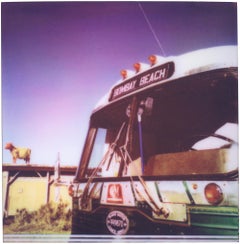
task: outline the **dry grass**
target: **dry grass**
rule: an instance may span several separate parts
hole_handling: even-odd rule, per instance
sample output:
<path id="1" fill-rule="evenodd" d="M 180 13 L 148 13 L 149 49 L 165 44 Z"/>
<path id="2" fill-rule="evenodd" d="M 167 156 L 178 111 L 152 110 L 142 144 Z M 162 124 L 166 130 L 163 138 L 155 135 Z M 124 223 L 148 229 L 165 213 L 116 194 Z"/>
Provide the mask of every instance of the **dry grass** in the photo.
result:
<path id="1" fill-rule="evenodd" d="M 4 221 L 3 230 L 3 234 L 21 234 L 19 233 L 28 234 L 70 234 L 71 228 L 71 217 L 72 213 L 67 205 L 61 202 L 57 204 L 51 203 L 44 205 L 37 211 L 29 212 L 28 210 L 24 209 L 17 210 L 17 214 L 12 220 L 10 219 Z"/>

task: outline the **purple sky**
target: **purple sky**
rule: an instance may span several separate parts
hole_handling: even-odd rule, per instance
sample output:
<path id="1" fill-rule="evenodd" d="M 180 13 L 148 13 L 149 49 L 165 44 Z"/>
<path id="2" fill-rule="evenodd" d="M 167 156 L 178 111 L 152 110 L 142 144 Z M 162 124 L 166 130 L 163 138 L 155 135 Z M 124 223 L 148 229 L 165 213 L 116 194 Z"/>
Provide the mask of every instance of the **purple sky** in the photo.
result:
<path id="1" fill-rule="evenodd" d="M 12 142 L 17 146 L 32 148 L 31 162 L 39 164 L 53 164 L 56 160 L 59 151 L 63 164 L 77 165 L 79 161 L 88 126 L 89 117 L 93 108 L 98 101 L 120 77 L 120 70 L 124 68 L 131 69 L 136 61 L 145 62 L 150 54 L 163 54 L 154 38 L 137 2 L 31 2 L 2 2 L 2 126 L 3 146 L 8 142 Z M 237 8 L 235 3 L 214 2 L 210 3 L 204 2 L 140 2 L 156 34 L 160 41 L 166 56 L 175 55 L 201 48 L 223 45 L 237 44 Z M 3 162 L 11 162 L 10 152 L 3 149 Z"/>

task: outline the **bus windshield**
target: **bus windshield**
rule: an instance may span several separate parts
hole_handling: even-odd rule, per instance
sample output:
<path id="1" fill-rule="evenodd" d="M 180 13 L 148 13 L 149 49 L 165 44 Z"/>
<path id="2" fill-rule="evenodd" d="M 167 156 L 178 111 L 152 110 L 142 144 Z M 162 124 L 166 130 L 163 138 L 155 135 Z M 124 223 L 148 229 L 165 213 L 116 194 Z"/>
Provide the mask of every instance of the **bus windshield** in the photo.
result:
<path id="1" fill-rule="evenodd" d="M 112 103 L 93 114 L 91 118 L 91 128 L 96 131 L 93 143 L 85 176 L 89 177 L 94 171 L 94 177 L 116 177 L 140 175 L 165 175 L 220 174 L 234 171 L 237 167 L 237 139 L 238 123 L 237 79 L 233 70 L 217 70 L 209 72 L 205 72 L 183 78 L 153 87 Z"/>

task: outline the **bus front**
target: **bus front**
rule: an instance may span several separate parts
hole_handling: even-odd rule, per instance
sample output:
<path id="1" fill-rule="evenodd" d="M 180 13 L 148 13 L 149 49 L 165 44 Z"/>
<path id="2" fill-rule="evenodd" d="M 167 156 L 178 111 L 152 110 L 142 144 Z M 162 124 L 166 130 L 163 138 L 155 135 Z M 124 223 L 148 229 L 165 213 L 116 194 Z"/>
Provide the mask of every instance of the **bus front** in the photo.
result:
<path id="1" fill-rule="evenodd" d="M 94 111 L 90 119 L 90 125 L 80 163 L 73 184 L 68 188 L 73 200 L 73 213 L 72 234 L 154 235 L 214 235 L 219 236 L 226 235 L 237 237 L 238 233 L 238 105 L 237 82 L 236 47 L 223 47 L 198 51 L 175 57 L 170 57 L 145 69 L 122 81 L 111 89 L 105 103 Z M 208 58 L 213 51 L 217 53 L 214 57 Z M 227 49 L 230 56 L 224 55 Z M 222 55 L 220 64 L 218 55 Z"/>

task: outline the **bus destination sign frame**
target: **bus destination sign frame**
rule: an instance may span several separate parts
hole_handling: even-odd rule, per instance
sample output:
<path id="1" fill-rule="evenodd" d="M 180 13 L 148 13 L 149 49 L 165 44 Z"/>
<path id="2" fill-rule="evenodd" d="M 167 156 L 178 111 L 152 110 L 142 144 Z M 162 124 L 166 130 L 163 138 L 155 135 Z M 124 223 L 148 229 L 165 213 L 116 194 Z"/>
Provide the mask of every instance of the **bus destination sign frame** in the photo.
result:
<path id="1" fill-rule="evenodd" d="M 142 88 L 150 85 L 157 82 L 168 79 L 169 78 L 173 75 L 174 71 L 174 62 L 169 62 L 162 65 L 155 67 L 144 72 L 139 75 L 129 79 L 113 88 L 111 94 L 109 98 L 109 101 L 111 101 L 133 92 Z"/>

